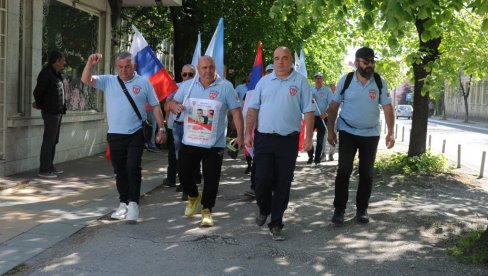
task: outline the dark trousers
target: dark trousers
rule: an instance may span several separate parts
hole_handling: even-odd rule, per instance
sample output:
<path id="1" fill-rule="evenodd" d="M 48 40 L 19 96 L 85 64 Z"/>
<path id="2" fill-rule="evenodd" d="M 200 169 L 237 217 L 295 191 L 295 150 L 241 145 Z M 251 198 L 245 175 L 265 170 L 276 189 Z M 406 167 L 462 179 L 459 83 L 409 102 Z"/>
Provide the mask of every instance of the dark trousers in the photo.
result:
<path id="1" fill-rule="evenodd" d="M 111 160 L 116 176 L 116 184 L 119 195 L 120 202 L 128 203 L 130 201 L 139 203 L 140 192 L 141 188 L 141 162 L 144 146 L 144 138 L 143 131 L 139 129 L 136 133 L 127 135 L 125 134 L 107 134 L 107 139 L 110 146 L 111 156 Z"/>
<path id="2" fill-rule="evenodd" d="M 221 169 L 223 158 L 224 148 L 203 148 L 181 144 L 178 161 L 179 171 L 179 177 L 184 193 L 191 197 L 198 197 L 198 188 L 194 177 L 195 173 L 199 169 L 200 163 L 202 163 L 203 185 L 202 199 L 201 202 L 203 209 L 207 208 L 211 210 L 215 205 L 221 173 Z"/>
<path id="3" fill-rule="evenodd" d="M 311 149 L 307 152 L 310 159 L 314 158 L 314 163 L 319 163 L 321 159 L 321 155 L 324 141 L 325 129 L 324 123 L 323 122 L 327 123 L 327 121 L 326 120 L 322 120 L 319 116 L 315 116 L 314 123 L 314 127 L 317 131 L 316 137 L 315 158 L 314 157 L 314 149 L 313 144 Z"/>
<path id="4" fill-rule="evenodd" d="M 55 157 L 56 145 L 59 140 L 60 128 L 61 124 L 62 114 L 52 114 L 42 113 L 42 117 L 44 122 L 44 129 L 43 138 L 40 155 L 40 167 L 39 171 L 44 173 L 49 172 L 54 172 L 54 167 L 53 162 Z"/>
<path id="5" fill-rule="evenodd" d="M 264 215 L 271 215 L 271 221 L 268 225 L 268 227 L 278 226 L 283 228 L 283 215 L 288 205 L 292 179 L 298 154 L 298 150 L 299 135 L 287 136 L 278 136 L 260 133 L 256 131 L 254 139 L 254 159 L 256 163 L 255 180 L 255 188 L 256 198 L 260 213 Z"/>
<path id="6" fill-rule="evenodd" d="M 176 157 L 174 139 L 172 130 L 167 128 L 166 130 L 167 132 L 167 141 L 169 149 L 168 152 L 168 162 L 167 175 L 167 179 L 173 183 L 176 183 L 177 167 L 177 161 Z"/>
<path id="7" fill-rule="evenodd" d="M 373 177 L 374 171 L 374 164 L 379 140 L 379 136 L 368 137 L 353 135 L 344 131 L 339 131 L 339 137 L 341 142 L 339 145 L 339 153 L 338 168 L 335 183 L 335 191 L 334 208 L 340 210 L 345 210 L 348 199 L 349 180 L 353 169 L 353 162 L 357 151 L 359 151 L 359 181 L 356 199 L 356 208 L 360 210 L 368 208 L 369 201 L 372 190 Z"/>

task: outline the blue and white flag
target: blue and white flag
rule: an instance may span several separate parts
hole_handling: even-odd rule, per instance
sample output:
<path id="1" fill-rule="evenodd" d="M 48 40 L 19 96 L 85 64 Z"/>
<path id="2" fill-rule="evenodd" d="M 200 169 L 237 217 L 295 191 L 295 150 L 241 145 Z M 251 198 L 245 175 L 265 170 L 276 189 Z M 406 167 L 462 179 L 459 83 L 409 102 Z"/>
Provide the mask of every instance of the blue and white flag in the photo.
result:
<path id="1" fill-rule="evenodd" d="M 191 64 L 196 68 L 198 63 L 198 60 L 201 56 L 201 35 L 199 31 L 198 35 L 197 44 L 196 44 L 192 60 Z"/>
<path id="2" fill-rule="evenodd" d="M 307 78 L 307 71 L 305 63 L 305 59 L 304 48 L 302 47 L 301 49 L 299 61 L 299 66 L 297 70 L 297 72 L 301 74 Z"/>
<path id="3" fill-rule="evenodd" d="M 220 18 L 218 25 L 210 42 L 205 53 L 205 55 L 211 56 L 214 60 L 217 74 L 224 79 L 224 23 L 223 18 Z"/>

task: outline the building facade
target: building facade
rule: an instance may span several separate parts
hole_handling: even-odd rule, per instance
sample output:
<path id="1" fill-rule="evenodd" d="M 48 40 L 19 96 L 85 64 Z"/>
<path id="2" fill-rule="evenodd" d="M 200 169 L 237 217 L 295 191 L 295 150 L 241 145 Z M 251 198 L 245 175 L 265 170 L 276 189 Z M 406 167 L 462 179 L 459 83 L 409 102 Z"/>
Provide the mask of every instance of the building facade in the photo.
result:
<path id="1" fill-rule="evenodd" d="M 480 81 L 473 82 L 468 100 L 469 119 L 476 121 L 488 121 L 488 80 L 484 79 Z M 452 117 L 461 119 L 465 119 L 465 106 L 463 97 L 460 92 L 458 87 L 446 87 L 445 92 L 445 97 L 444 102 L 446 109 L 446 117 Z"/>
<path id="2" fill-rule="evenodd" d="M 47 60 L 47 54 L 54 49 L 60 49 L 66 55 L 66 63 L 63 75 L 65 79 L 64 85 L 68 111 L 63 117 L 59 142 L 56 149 L 55 163 L 81 158 L 105 151 L 107 126 L 103 93 L 83 84 L 80 79 L 87 57 L 93 52 L 101 52 L 105 58 L 96 70 L 95 74 L 113 73 L 113 66 L 111 4 L 118 3 L 127 6 L 141 4 L 150 5 L 170 3 L 176 5 L 181 5 L 181 1 L 147 1 L 75 0 L 0 0 L 0 176 L 5 176 L 39 167 L 39 157 L 43 133 L 43 122 L 40 111 L 32 108 L 33 92 L 38 74 Z"/>

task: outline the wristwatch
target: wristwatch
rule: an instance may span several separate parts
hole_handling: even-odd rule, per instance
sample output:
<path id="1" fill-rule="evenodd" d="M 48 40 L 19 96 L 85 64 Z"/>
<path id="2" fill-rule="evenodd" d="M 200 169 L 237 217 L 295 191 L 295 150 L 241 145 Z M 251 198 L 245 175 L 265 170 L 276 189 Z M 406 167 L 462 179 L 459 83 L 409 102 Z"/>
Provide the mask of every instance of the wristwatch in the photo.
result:
<path id="1" fill-rule="evenodd" d="M 164 132 L 162 133 L 166 132 L 166 131 L 165 127 L 161 127 L 160 129 L 159 127 L 159 131 Z"/>

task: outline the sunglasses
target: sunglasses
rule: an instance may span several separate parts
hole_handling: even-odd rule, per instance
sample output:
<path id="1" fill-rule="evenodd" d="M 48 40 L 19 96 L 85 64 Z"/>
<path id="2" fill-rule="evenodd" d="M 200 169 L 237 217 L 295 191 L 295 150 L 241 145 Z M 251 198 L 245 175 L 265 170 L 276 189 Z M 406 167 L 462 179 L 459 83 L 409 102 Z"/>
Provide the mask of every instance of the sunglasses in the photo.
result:
<path id="1" fill-rule="evenodd" d="M 358 59 L 359 61 L 363 63 L 363 64 L 367 66 L 367 65 L 371 64 L 373 65 L 377 62 L 373 59 L 366 59 L 368 60 L 362 59 Z"/>
<path id="2" fill-rule="evenodd" d="M 190 77 L 193 77 L 194 75 L 194 73 L 190 72 L 184 72 L 183 74 L 182 72 L 182 77 L 188 77 L 186 76 Z"/>

